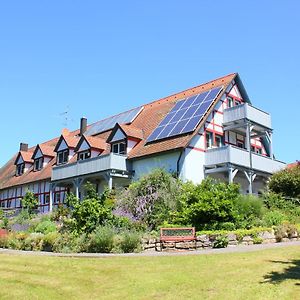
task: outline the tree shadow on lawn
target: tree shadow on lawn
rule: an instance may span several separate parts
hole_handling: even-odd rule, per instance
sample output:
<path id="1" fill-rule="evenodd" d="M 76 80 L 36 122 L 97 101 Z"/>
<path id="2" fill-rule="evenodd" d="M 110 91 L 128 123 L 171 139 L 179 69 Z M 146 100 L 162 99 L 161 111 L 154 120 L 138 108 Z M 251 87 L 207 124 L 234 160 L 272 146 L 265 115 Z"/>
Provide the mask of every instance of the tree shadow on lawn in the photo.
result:
<path id="1" fill-rule="evenodd" d="M 269 262 L 276 263 L 287 265 L 287 267 L 282 271 L 281 272 L 273 271 L 268 274 L 264 276 L 264 281 L 261 283 L 267 283 L 278 284 L 286 280 L 298 280 L 299 282 L 296 282 L 295 285 L 300 286 L 300 264 L 300 260 L 293 260 L 289 261 L 271 261 Z"/>

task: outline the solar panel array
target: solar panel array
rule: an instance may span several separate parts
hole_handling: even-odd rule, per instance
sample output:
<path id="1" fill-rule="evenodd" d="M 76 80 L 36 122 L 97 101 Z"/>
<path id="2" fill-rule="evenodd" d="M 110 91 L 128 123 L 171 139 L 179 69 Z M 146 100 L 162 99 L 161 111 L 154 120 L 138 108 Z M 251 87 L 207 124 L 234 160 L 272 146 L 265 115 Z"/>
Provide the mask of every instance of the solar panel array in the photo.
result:
<path id="1" fill-rule="evenodd" d="M 192 96 L 177 102 L 173 108 L 166 116 L 159 125 L 152 133 L 147 140 L 149 142 L 158 140 L 194 131 L 196 127 L 197 127 L 203 116 L 207 111 L 210 106 L 219 94 L 223 87 L 218 87 L 208 91 Z"/>
<path id="2" fill-rule="evenodd" d="M 91 136 L 111 129 L 114 128 L 114 127 L 116 123 L 123 124 L 128 124 L 132 122 L 136 118 L 138 114 L 142 111 L 143 107 L 139 107 L 129 111 L 113 116 L 95 123 L 89 127 L 85 134 L 89 136 Z"/>

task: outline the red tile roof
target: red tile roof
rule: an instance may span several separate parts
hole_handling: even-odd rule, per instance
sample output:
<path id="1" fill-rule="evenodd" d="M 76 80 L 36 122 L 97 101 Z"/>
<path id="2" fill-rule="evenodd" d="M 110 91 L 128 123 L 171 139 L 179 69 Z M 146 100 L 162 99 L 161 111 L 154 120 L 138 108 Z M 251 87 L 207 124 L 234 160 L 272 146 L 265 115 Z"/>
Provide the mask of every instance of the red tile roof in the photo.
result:
<path id="1" fill-rule="evenodd" d="M 123 131 L 129 136 L 142 139 L 131 151 L 128 156 L 129 159 L 136 159 L 144 156 L 151 155 L 156 153 L 185 148 L 198 130 L 196 130 L 192 133 L 174 137 L 149 144 L 146 144 L 147 138 L 158 125 L 178 100 L 203 92 L 218 86 L 224 86 L 224 90 L 235 78 L 238 74 L 234 73 L 217 79 L 170 96 L 157 100 L 145 105 L 142 111 L 130 125 L 119 124 Z M 0 189 L 11 186 L 20 185 L 36 181 L 49 180 L 51 176 L 52 167 L 55 163 L 55 157 L 40 171 L 34 173 L 32 169 L 21 176 L 15 177 L 15 169 L 14 162 L 16 155 L 7 164 L 0 169 Z M 64 135 L 39 145 L 49 153 L 50 153 L 50 147 L 55 147 L 60 139 L 64 138 L 69 147 L 74 148 L 77 146 L 79 139 L 79 130 L 69 132 L 65 130 Z M 94 146 L 103 148 L 105 142 L 113 130 L 109 130 L 92 137 L 88 137 L 88 141 Z M 198 129 L 205 123 L 205 117 L 198 127 Z M 109 145 L 102 154 L 109 153 Z M 32 155 L 34 148 L 28 150 Z M 212 106 L 208 114 L 214 109 Z M 218 99 L 222 96 L 220 95 Z"/>

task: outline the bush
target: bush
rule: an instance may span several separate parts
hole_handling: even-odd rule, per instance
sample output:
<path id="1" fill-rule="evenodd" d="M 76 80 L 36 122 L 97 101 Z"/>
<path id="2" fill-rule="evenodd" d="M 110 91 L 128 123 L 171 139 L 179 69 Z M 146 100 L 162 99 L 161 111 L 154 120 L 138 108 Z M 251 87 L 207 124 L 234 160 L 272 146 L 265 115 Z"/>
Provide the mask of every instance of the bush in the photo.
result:
<path id="1" fill-rule="evenodd" d="M 262 238 L 257 236 L 258 237 L 253 237 L 253 243 L 256 244 L 262 244 L 263 243 L 263 239 Z"/>
<path id="2" fill-rule="evenodd" d="M 218 236 L 217 236 L 213 244 L 213 248 L 226 248 L 228 246 L 229 242 L 228 238 L 225 236 L 220 235 Z"/>
<path id="3" fill-rule="evenodd" d="M 63 207 L 65 206 L 61 204 L 55 209 L 53 211 L 51 215 L 51 220 L 54 221 L 61 221 L 64 217 L 68 217 L 70 214 L 71 213 L 69 208 L 67 207 Z"/>
<path id="4" fill-rule="evenodd" d="M 21 250 L 36 251 L 40 251 L 43 249 L 43 245 L 44 239 L 43 241 L 44 235 L 41 233 L 32 233 L 24 240 L 23 245 L 23 249 Z"/>
<path id="5" fill-rule="evenodd" d="M 119 245 L 120 250 L 124 253 L 128 253 L 140 251 L 141 249 L 141 238 L 139 234 L 135 232 L 124 232 L 121 236 L 120 242 Z"/>
<path id="6" fill-rule="evenodd" d="M 296 166 L 294 167 L 285 169 L 274 174 L 272 176 L 269 181 L 268 186 L 270 190 L 278 194 L 281 194 L 286 197 L 296 198 L 300 198 L 300 166 Z"/>
<path id="7" fill-rule="evenodd" d="M 69 233 L 59 234 L 57 237 L 52 246 L 53 252 L 62 253 L 76 253 L 81 251 L 80 246 L 78 243 L 78 236 L 68 232 Z"/>
<path id="8" fill-rule="evenodd" d="M 246 228 L 248 229 L 252 227 L 256 227 L 261 225 L 261 220 L 263 213 L 263 201 L 259 198 L 253 195 L 241 195 L 235 199 L 235 210 L 236 210 L 234 220 L 235 223 L 237 228 Z"/>
<path id="9" fill-rule="evenodd" d="M 108 227 L 99 227 L 90 235 L 90 239 L 88 247 L 88 251 L 92 253 L 110 253 L 112 250 L 114 246 L 114 232 L 112 228 Z"/>
<path id="10" fill-rule="evenodd" d="M 235 202 L 239 195 L 239 186 L 235 184 L 229 184 L 212 180 L 211 178 L 207 178 L 198 185 L 194 185 L 191 183 L 186 183 L 183 187 L 182 200 L 183 211 L 178 213 L 180 216 L 179 221 L 184 224 L 192 224 L 197 230 L 202 229 L 215 229 L 221 223 L 229 222 L 234 223 L 236 215 L 235 210 Z"/>
<path id="11" fill-rule="evenodd" d="M 26 210 L 29 214 L 33 214 L 36 209 L 37 209 L 38 205 L 38 200 L 36 196 L 35 196 L 33 192 L 28 190 L 21 201 L 22 206 L 22 210 Z"/>
<path id="12" fill-rule="evenodd" d="M 9 237 L 7 236 L 0 236 L 0 248 L 7 248 L 8 246 L 8 241 Z"/>
<path id="13" fill-rule="evenodd" d="M 59 233 L 55 232 L 51 232 L 47 234 L 46 234 L 43 239 L 43 245 L 42 249 L 43 251 L 52 252 L 54 251 L 54 246 L 56 242 L 56 241 L 59 237 Z"/>
<path id="14" fill-rule="evenodd" d="M 56 224 L 53 222 L 49 220 L 45 220 L 37 224 L 37 225 L 34 230 L 37 233 L 47 234 L 53 232 L 57 231 Z"/>
<path id="15" fill-rule="evenodd" d="M 265 214 L 263 218 L 263 221 L 265 225 L 270 227 L 272 226 L 276 226 L 281 224 L 286 218 L 286 216 L 282 213 L 280 211 L 276 211 L 276 210 L 274 211 L 270 211 Z"/>

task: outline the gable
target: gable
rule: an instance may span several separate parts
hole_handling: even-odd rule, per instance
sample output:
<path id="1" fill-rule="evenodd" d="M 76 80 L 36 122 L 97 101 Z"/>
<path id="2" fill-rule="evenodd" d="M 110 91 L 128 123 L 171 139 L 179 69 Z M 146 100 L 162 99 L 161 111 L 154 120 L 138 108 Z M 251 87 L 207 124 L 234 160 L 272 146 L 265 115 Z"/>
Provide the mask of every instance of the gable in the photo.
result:
<path id="1" fill-rule="evenodd" d="M 114 142 L 122 140 L 126 138 L 125 134 L 124 134 L 120 128 L 118 128 L 113 137 L 110 141 L 111 143 Z"/>
<path id="2" fill-rule="evenodd" d="M 76 152 L 80 152 L 85 151 L 90 149 L 90 145 L 88 143 L 85 139 L 81 139 L 83 140 L 81 141 L 79 147 L 76 148 Z"/>
<path id="3" fill-rule="evenodd" d="M 68 146 L 63 138 L 62 138 L 57 149 L 55 150 L 58 152 L 68 149 Z"/>
<path id="4" fill-rule="evenodd" d="M 20 153 L 16 161 L 16 165 L 18 165 L 24 163 L 24 161 L 21 154 Z"/>
<path id="5" fill-rule="evenodd" d="M 41 151 L 39 147 L 38 148 L 35 153 L 33 157 L 34 160 L 39 158 L 43 157 L 43 153 Z"/>

